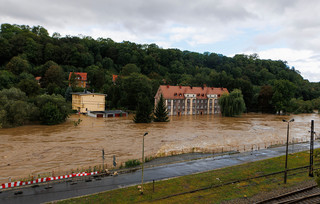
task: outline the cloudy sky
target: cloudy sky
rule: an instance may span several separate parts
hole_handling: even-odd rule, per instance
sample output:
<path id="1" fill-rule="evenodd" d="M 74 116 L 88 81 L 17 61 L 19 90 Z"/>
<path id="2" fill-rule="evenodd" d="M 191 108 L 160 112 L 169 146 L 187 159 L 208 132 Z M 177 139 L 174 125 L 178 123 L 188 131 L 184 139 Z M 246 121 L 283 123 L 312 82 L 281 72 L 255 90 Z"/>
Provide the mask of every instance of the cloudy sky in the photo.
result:
<path id="1" fill-rule="evenodd" d="M 257 53 L 261 59 L 270 59 L 287 61 L 289 66 L 299 70 L 304 78 L 314 82 L 320 82 L 320 1 L 315 0 L 223 0 L 85 0 L 0 0 L 1 4 L 0 11 L 0 23 L 21 24 L 32 26 L 40 25 L 46 28 L 50 34 L 57 32 L 63 36 L 68 35 L 76 36 L 80 34 L 96 38 L 100 37 L 112 39 L 117 42 L 128 41 L 144 44 L 156 43 L 163 48 L 175 48 L 203 53 L 207 51 L 221 54 L 232 57 L 236 54 L 242 53 L 247 54 Z"/>

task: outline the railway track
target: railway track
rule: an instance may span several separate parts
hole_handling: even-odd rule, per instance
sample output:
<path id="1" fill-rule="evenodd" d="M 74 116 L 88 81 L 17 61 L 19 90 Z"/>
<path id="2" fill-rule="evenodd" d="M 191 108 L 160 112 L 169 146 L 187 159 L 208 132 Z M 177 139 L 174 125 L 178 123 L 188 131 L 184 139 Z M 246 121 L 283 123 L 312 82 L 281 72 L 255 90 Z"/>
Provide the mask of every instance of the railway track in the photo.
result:
<path id="1" fill-rule="evenodd" d="M 320 189 L 317 185 L 313 185 L 308 187 L 299 189 L 296 190 L 291 192 L 275 196 L 261 201 L 255 202 L 253 203 L 258 204 L 287 204 L 300 203 L 305 204 L 316 203 L 320 203 Z"/>

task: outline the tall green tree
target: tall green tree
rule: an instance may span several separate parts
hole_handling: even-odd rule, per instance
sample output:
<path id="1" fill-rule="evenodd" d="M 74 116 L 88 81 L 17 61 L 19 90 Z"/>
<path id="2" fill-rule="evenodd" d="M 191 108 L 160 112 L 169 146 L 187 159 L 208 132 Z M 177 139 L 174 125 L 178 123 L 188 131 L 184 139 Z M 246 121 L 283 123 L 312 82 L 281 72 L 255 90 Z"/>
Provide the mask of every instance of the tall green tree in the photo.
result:
<path id="1" fill-rule="evenodd" d="M 53 65 L 48 68 L 48 69 L 45 73 L 45 74 L 41 82 L 41 86 L 44 87 L 48 87 L 49 84 L 54 84 L 59 87 L 61 88 L 65 86 L 66 85 L 65 81 L 66 79 L 65 74 L 63 70 L 60 66 L 54 65 Z"/>
<path id="2" fill-rule="evenodd" d="M 73 88 L 71 89 L 75 89 L 77 85 L 77 74 L 76 76 L 75 72 L 71 72 L 73 73 L 71 74 L 69 82 L 71 87 Z"/>
<path id="3" fill-rule="evenodd" d="M 272 105 L 272 101 L 273 91 L 271 86 L 267 85 L 266 86 L 262 86 L 260 90 L 258 98 L 258 102 L 259 110 L 265 113 L 274 113 L 274 106 Z"/>
<path id="4" fill-rule="evenodd" d="M 32 79 L 24 79 L 20 81 L 18 85 L 19 89 L 26 93 L 27 96 L 34 96 L 38 94 L 40 90 L 40 86 L 39 85 L 34 78 Z"/>
<path id="5" fill-rule="evenodd" d="M 12 87 L 15 81 L 16 76 L 12 73 L 8 71 L 4 70 L 0 70 L 0 90 L 5 88 L 7 89 Z"/>
<path id="6" fill-rule="evenodd" d="M 126 76 L 130 75 L 132 73 L 140 73 L 140 68 L 135 65 L 137 64 L 133 64 L 132 63 L 125 65 L 122 69 L 121 71 L 121 75 Z"/>
<path id="7" fill-rule="evenodd" d="M 276 111 L 280 114 L 280 112 L 286 113 L 288 110 L 290 106 L 290 101 L 294 96 L 296 88 L 296 86 L 291 82 L 287 80 L 276 80 L 274 84 L 273 91 L 272 102 L 275 107 Z"/>
<path id="8" fill-rule="evenodd" d="M 219 100 L 219 104 L 221 108 L 221 112 L 223 116 L 231 117 L 240 115 L 244 112 L 245 108 L 245 104 L 241 90 L 237 89 L 235 89 L 229 94 L 230 93 L 225 93 L 221 96 Z"/>
<path id="9" fill-rule="evenodd" d="M 61 95 L 49 95 L 46 94 L 38 96 L 35 100 L 35 102 L 40 111 L 39 119 L 43 124 L 52 125 L 61 123 L 65 121 L 68 117 L 70 113 L 71 107 Z"/>
<path id="10" fill-rule="evenodd" d="M 74 91 L 73 90 L 71 86 L 68 86 L 67 90 L 66 88 L 65 97 L 66 101 L 67 101 L 71 102 L 72 100 L 72 94 L 70 94 Z"/>
<path id="11" fill-rule="evenodd" d="M 156 106 L 156 109 L 154 115 L 154 122 L 167 122 L 169 121 L 168 112 L 166 108 L 165 102 L 162 93 L 160 97 L 160 98 Z"/>
<path id="12" fill-rule="evenodd" d="M 148 123 L 152 122 L 152 106 L 148 97 L 144 94 L 140 94 L 138 102 L 137 111 L 135 116 L 134 117 L 133 121 L 136 123 Z"/>
<path id="13" fill-rule="evenodd" d="M 7 69 L 13 73 L 13 74 L 18 75 L 23 72 L 30 72 L 31 68 L 31 67 L 28 61 L 24 59 L 19 56 L 16 56 L 12 58 L 6 66 Z"/>
<path id="14" fill-rule="evenodd" d="M 33 120 L 38 112 L 37 108 L 35 107 L 33 103 L 29 103 L 27 100 L 26 94 L 19 89 L 15 88 L 11 88 L 9 89 L 4 89 L 0 91 L 0 122 L 2 127 L 11 127 L 18 126 L 22 125 L 31 120 Z"/>
<path id="15" fill-rule="evenodd" d="M 102 91 L 104 85 L 106 81 L 106 75 L 105 71 L 101 68 L 97 67 L 99 66 L 91 65 L 93 66 L 87 67 L 88 79 L 88 81 L 90 85 L 90 88 L 95 90 L 97 92 Z"/>
<path id="16" fill-rule="evenodd" d="M 151 99 L 155 96 L 152 94 L 152 87 L 151 80 L 147 77 L 141 74 L 137 73 L 133 73 L 128 76 L 121 79 L 121 90 L 123 94 L 121 94 L 121 105 L 131 110 L 133 110 L 137 107 L 138 101 L 138 96 L 141 94 L 146 95 L 144 96 L 148 97 L 150 103 L 151 103 Z"/>

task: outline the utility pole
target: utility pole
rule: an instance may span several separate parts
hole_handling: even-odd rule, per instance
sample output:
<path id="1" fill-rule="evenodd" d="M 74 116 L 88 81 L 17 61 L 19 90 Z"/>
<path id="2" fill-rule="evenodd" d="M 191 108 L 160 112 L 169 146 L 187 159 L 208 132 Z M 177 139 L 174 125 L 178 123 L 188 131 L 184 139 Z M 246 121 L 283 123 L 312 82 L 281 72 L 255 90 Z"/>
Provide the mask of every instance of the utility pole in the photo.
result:
<path id="1" fill-rule="evenodd" d="M 102 172 L 104 172 L 105 168 L 104 169 L 104 164 L 105 156 L 104 149 L 102 149 L 102 165 L 103 163 L 102 168 Z"/>
<path id="2" fill-rule="evenodd" d="M 313 158 L 314 142 L 314 120 L 311 120 L 311 131 L 310 146 L 310 160 L 309 173 L 309 177 L 313 177 L 314 176 L 313 171 Z"/>
<path id="3" fill-rule="evenodd" d="M 290 122 L 294 122 L 294 119 L 289 120 L 291 121 L 283 120 L 283 122 L 287 122 L 288 123 L 287 128 L 287 135 L 286 150 L 286 155 L 285 164 L 284 179 L 284 184 L 288 183 L 287 182 L 287 171 L 288 155 L 288 151 L 289 135 L 289 129 L 290 125 L 289 127 Z"/>
<path id="4" fill-rule="evenodd" d="M 147 131 L 143 136 L 142 151 L 142 176 L 141 191 L 141 195 L 143 195 L 143 181 L 144 173 L 143 175 L 144 171 L 144 138 L 148 133 Z"/>

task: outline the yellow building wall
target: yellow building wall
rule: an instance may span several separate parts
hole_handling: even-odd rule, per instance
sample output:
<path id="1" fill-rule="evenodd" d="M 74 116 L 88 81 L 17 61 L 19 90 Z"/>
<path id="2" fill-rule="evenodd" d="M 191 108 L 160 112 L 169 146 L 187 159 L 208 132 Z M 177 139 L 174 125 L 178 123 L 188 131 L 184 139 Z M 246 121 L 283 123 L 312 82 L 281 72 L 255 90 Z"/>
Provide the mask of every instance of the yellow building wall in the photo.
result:
<path id="1" fill-rule="evenodd" d="M 76 110 L 82 113 L 87 113 L 87 111 L 104 111 L 105 109 L 105 95 L 101 95 L 91 94 L 81 95 L 73 94 L 72 97 L 72 109 L 75 110 Z"/>

